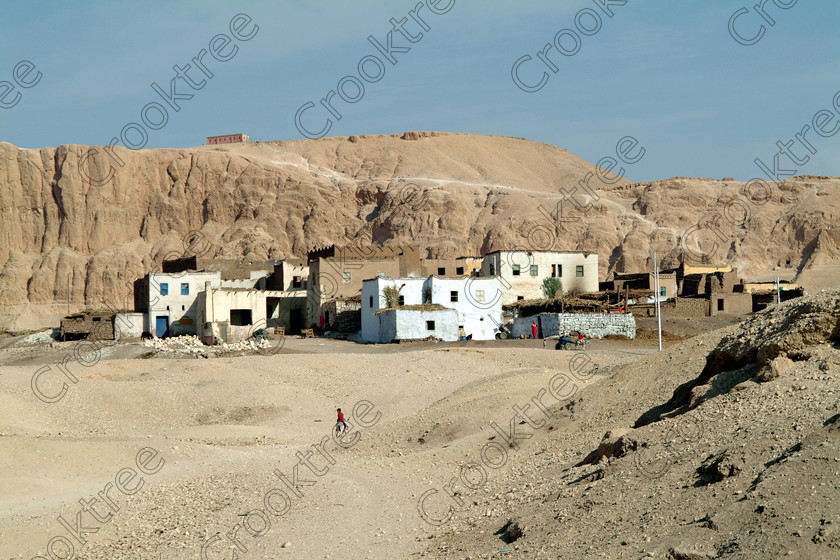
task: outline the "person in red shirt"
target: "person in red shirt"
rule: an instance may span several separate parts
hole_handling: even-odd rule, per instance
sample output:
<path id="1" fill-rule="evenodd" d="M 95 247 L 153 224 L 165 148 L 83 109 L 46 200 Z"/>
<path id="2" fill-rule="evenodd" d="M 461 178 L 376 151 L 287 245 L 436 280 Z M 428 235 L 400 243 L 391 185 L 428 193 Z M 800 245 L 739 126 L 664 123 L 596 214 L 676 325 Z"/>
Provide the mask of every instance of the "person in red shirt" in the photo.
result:
<path id="1" fill-rule="evenodd" d="M 347 430 L 347 426 L 344 417 L 344 415 L 339 407 L 337 410 L 337 418 L 336 431 L 338 431 L 342 428 L 345 433 Z"/>

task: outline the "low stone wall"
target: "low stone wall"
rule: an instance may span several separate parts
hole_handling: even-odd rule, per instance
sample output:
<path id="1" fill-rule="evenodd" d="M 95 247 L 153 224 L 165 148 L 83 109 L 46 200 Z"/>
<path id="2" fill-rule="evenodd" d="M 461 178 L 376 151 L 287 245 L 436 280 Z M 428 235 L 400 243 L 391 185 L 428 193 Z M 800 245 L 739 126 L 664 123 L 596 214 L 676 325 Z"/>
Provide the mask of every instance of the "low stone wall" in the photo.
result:
<path id="1" fill-rule="evenodd" d="M 636 322 L 632 314 L 574 313 L 544 313 L 532 316 L 515 318 L 513 328 L 513 337 L 518 338 L 524 334 L 530 339 L 532 335 L 531 323 L 536 319 L 538 326 L 537 338 L 542 338 L 559 335 L 565 336 L 574 331 L 582 331 L 590 338 L 602 338 L 608 335 L 620 335 L 633 339 L 636 335 Z"/>
<path id="2" fill-rule="evenodd" d="M 335 323 L 332 330 L 344 333 L 351 333 L 361 331 L 361 301 L 345 300 L 337 300 L 330 305 L 330 312 L 336 314 Z"/>

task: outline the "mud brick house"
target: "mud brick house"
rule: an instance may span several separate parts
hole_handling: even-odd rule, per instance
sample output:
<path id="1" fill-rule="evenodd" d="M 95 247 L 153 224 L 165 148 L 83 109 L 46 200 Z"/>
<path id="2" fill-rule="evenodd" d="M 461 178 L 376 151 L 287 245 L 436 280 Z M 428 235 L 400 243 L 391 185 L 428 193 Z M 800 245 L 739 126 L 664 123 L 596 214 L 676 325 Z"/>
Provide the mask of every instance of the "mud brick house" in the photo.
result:
<path id="1" fill-rule="evenodd" d="M 363 280 L 378 277 L 424 277 L 424 271 L 418 246 L 405 246 L 385 247 L 381 246 L 359 247 L 333 245 L 309 251 L 307 258 L 309 270 L 309 279 L 307 293 L 307 325 L 328 329 L 336 321 L 327 304 L 335 300 L 346 300 L 361 295 Z"/>

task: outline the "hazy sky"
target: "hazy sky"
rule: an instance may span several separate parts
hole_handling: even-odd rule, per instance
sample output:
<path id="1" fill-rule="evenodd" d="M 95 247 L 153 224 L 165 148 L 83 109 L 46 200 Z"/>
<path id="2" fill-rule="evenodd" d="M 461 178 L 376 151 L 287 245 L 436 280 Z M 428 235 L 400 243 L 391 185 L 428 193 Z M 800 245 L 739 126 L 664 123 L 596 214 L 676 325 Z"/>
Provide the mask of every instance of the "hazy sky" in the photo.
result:
<path id="1" fill-rule="evenodd" d="M 592 162 L 615 152 L 616 141 L 633 135 L 646 149 L 644 158 L 627 170 L 633 181 L 682 176 L 753 178 L 764 176 L 754 161 L 758 157 L 772 169 L 778 149 L 808 125 L 804 140 L 788 148 L 799 163 L 783 153 L 774 166 L 801 174 L 840 175 L 840 96 L 840 3 L 836 0 L 768 0 L 761 15 L 753 6 L 758 0 L 585 0 L 563 1 L 430 0 L 416 11 L 417 0 L 222 2 L 6 1 L 0 21 L 0 140 L 28 148 L 66 144 L 107 144 L 113 139 L 149 148 L 203 145 L 208 135 L 244 132 L 257 140 L 301 139 L 306 129 L 315 136 L 332 120 L 327 136 L 433 130 L 515 136 L 554 144 Z M 320 103 L 331 91 L 341 89 L 329 102 L 339 119 Z M 527 92 L 516 85 L 511 72 L 519 59 L 518 78 Z M 175 78 L 177 65 L 186 77 Z M 304 107 L 298 126 L 294 116 Z"/>

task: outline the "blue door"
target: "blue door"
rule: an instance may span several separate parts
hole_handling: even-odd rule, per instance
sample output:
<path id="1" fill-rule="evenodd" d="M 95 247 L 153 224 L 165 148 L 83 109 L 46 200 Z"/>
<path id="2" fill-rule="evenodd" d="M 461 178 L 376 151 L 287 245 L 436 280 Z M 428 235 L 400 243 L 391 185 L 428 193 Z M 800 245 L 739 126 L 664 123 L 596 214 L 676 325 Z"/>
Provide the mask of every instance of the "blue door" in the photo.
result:
<path id="1" fill-rule="evenodd" d="M 168 336 L 168 316 L 156 316 L 156 328 L 155 333 L 157 337 L 162 338 Z"/>

